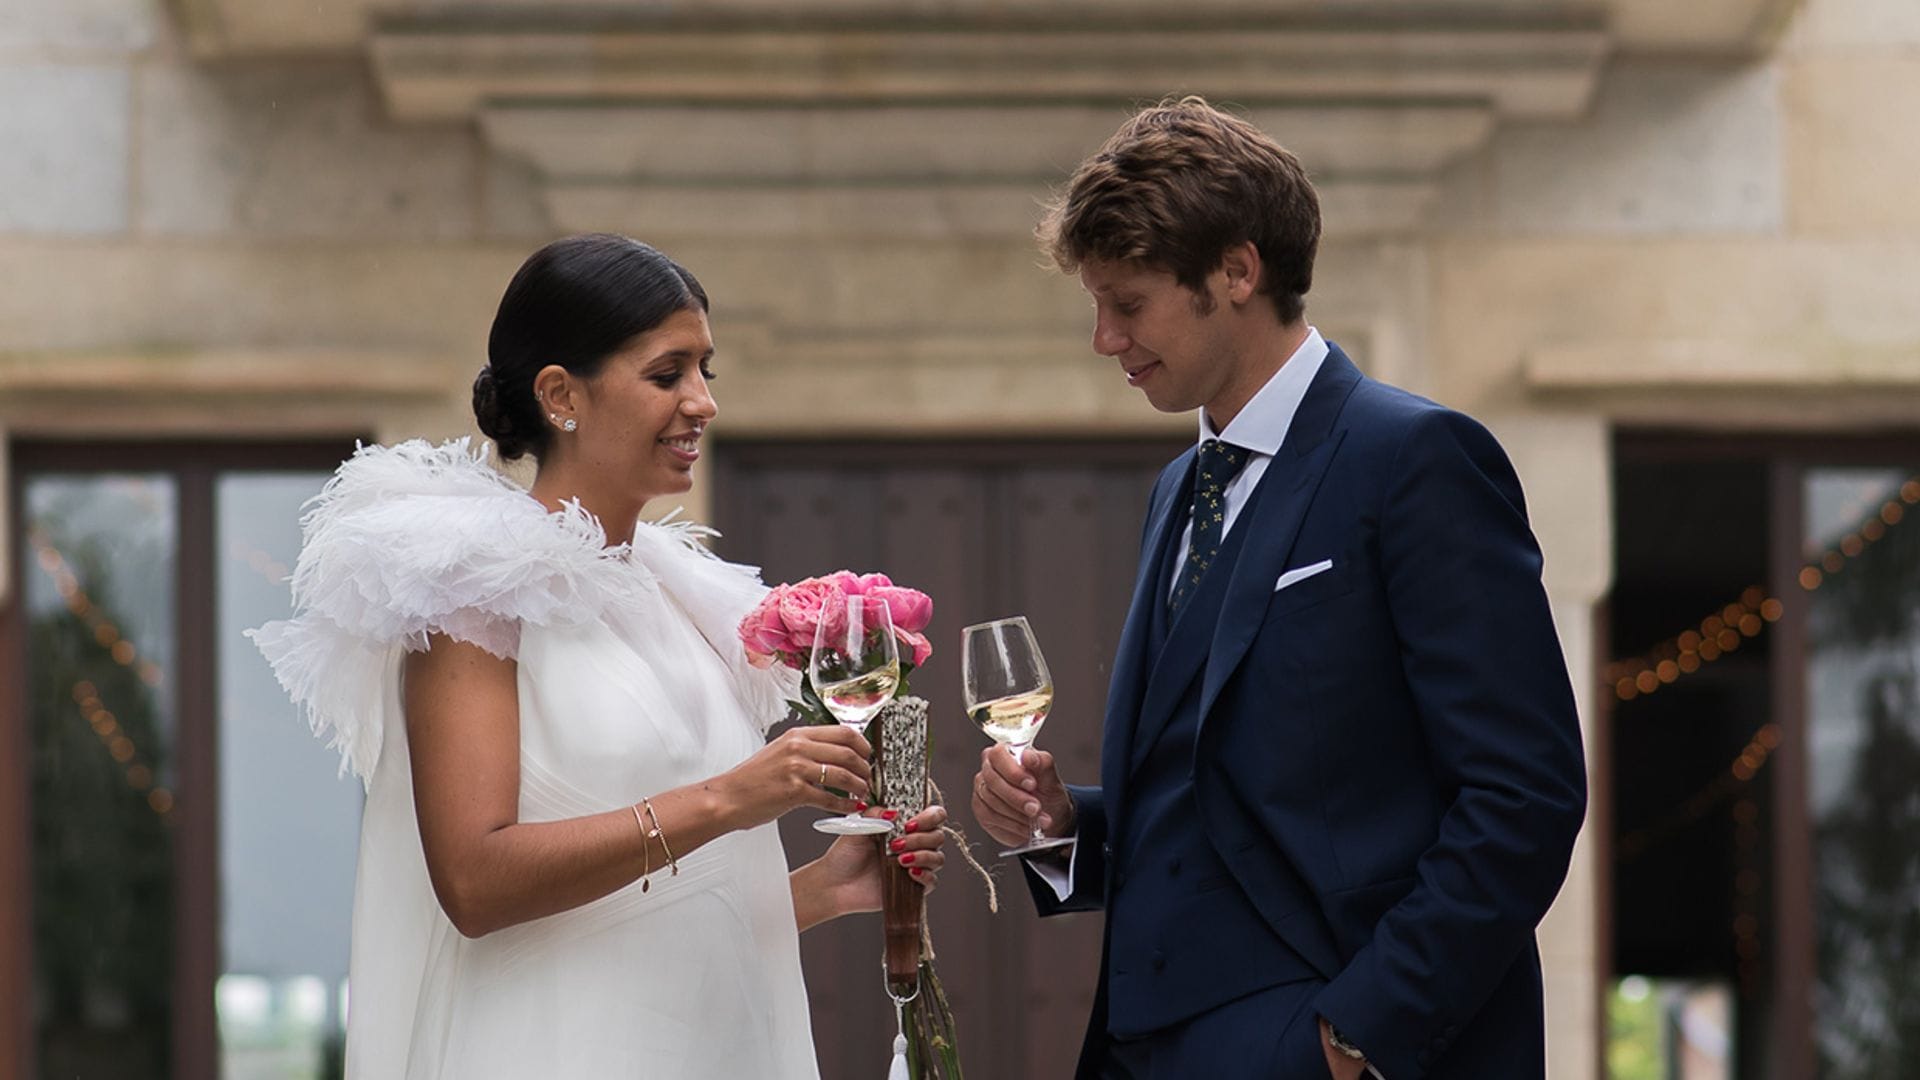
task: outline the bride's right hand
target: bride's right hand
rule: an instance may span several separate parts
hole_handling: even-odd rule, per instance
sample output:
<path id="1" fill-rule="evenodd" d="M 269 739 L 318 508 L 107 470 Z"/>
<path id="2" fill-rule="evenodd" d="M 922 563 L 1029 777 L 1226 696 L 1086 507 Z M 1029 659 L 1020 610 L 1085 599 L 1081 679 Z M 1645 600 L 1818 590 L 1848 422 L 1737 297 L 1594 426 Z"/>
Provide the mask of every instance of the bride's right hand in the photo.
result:
<path id="1" fill-rule="evenodd" d="M 813 806 L 841 814 L 864 810 L 871 790 L 870 743 L 857 731 L 837 724 L 793 727 L 737 767 L 716 778 L 715 783 L 747 820 L 748 827 L 766 823 L 798 806 Z M 826 789 L 834 788 L 850 793 L 854 798 L 838 797 Z"/>

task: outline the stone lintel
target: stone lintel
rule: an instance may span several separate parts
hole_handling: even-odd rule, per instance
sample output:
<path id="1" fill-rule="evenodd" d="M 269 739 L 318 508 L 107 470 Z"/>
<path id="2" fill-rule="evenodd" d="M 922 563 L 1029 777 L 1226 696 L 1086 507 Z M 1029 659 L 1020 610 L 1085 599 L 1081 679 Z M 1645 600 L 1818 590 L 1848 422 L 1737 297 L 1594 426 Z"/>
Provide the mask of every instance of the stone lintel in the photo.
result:
<path id="1" fill-rule="evenodd" d="M 0 353 L 0 398 L 15 430 L 32 423 L 32 411 L 20 407 L 57 402 L 64 408 L 96 404 L 147 407 L 153 400 L 217 402 L 276 397 L 315 402 L 370 399 L 412 404 L 448 396 L 459 384 L 459 375 L 439 358 L 346 350 L 265 348 L 216 350 L 172 349 Z"/>
<path id="2" fill-rule="evenodd" d="M 561 231 L 616 231 L 666 240 L 916 238 L 1017 238 L 1030 234 L 1041 215 L 1050 182 L 1038 179 L 1025 183 L 967 183 L 792 185 L 641 185 L 625 183 L 552 184 L 545 190 L 551 219 Z M 1429 180 L 1384 178 L 1376 180 L 1328 180 L 1318 184 L 1326 235 L 1345 239 L 1410 232 L 1418 227 L 1437 189 Z"/>
<path id="3" fill-rule="evenodd" d="M 1575 117 L 1584 110 L 1611 44 L 1591 18 L 1502 23 L 1278 21 L 1244 17 L 1169 24 L 1058 22 L 1003 27 L 981 17 L 938 26 L 912 22 L 836 25 L 701 22 L 695 18 L 597 29 L 498 28 L 483 22 L 393 23 L 371 35 L 372 61 L 394 114 L 407 120 L 449 120 L 473 116 L 489 101 L 808 102 L 1012 102 L 1042 99 L 1127 103 L 1185 90 L 1227 99 L 1363 102 L 1421 99 L 1489 103 L 1503 116 L 1538 119 Z"/>
<path id="4" fill-rule="evenodd" d="M 1538 405 L 1578 407 L 1604 413 L 1613 423 L 1730 431 L 1773 429 L 1800 431 L 1856 431 L 1885 426 L 1908 427 L 1920 412 L 1920 341 L 1899 345 L 1769 343 L 1619 341 L 1556 346 L 1535 350 L 1524 361 L 1524 383 Z"/>
<path id="5" fill-rule="evenodd" d="M 1101 144 L 1130 110 L 1123 106 L 1022 103 L 999 105 L 829 103 L 814 105 L 745 104 L 630 105 L 494 104 L 481 109 L 480 122 L 487 141 L 497 152 L 527 160 L 545 177 L 556 180 L 858 182 L 932 177 L 1012 180 L 1057 179 Z M 1295 153 L 1317 175 L 1431 175 L 1480 146 L 1491 134 L 1497 118 L 1490 104 L 1417 102 L 1313 105 L 1240 103 L 1252 121 Z"/>

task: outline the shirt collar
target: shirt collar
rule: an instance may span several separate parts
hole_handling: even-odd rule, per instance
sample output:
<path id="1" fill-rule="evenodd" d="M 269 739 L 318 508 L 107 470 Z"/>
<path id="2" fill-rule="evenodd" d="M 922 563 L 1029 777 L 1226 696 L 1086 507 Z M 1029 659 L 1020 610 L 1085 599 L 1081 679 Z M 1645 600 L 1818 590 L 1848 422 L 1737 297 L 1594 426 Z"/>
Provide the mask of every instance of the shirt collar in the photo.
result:
<path id="1" fill-rule="evenodd" d="M 1200 442 L 1216 438 L 1262 455 L 1273 456 L 1282 445 L 1295 415 L 1330 349 L 1317 329 L 1310 326 L 1307 337 L 1291 356 L 1241 410 L 1222 432 L 1214 431 L 1203 407 L 1199 412 Z"/>

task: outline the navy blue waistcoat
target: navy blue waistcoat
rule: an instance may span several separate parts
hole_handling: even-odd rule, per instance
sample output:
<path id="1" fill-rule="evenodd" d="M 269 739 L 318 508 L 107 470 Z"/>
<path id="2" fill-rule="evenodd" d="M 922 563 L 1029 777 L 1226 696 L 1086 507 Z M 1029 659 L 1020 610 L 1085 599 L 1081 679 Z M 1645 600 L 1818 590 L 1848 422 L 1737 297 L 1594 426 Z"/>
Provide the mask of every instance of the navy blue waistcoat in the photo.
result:
<path id="1" fill-rule="evenodd" d="M 1165 1028 L 1259 989 L 1314 976 L 1316 971 L 1274 933 L 1230 873 L 1204 830 L 1194 800 L 1193 762 L 1198 731 L 1201 682 L 1197 674 L 1181 695 L 1175 712 L 1148 749 L 1125 792 L 1126 813 L 1112 836 L 1108 896 L 1108 1031 L 1122 1039 Z M 1247 530 L 1230 531 L 1217 558 L 1175 626 L 1169 627 L 1166 603 L 1156 604 L 1149 649 L 1157 659 L 1172 634 L 1211 634 Z M 1180 545 L 1170 544 L 1159 572 L 1158 598 L 1169 593 Z M 1236 522 L 1252 523 L 1251 500 Z"/>

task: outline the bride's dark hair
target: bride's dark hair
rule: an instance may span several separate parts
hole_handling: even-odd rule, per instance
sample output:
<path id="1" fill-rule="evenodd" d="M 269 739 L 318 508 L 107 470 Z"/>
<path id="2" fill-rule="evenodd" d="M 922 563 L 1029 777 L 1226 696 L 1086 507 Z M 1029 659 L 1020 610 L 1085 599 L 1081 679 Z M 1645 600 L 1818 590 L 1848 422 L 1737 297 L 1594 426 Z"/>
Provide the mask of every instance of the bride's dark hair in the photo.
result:
<path id="1" fill-rule="evenodd" d="M 473 410 L 480 430 L 496 443 L 501 459 L 514 460 L 530 452 L 539 456 L 550 443 L 554 431 L 533 392 L 533 378 L 543 367 L 556 364 L 583 378 L 596 375 L 607 359 L 638 335 L 654 329 L 671 314 L 697 306 L 703 313 L 710 308 L 707 294 L 692 273 L 647 244 L 616 234 L 586 234 L 555 240 L 529 257 L 515 274 L 502 297 L 488 340 L 489 363 L 481 369 L 472 387 Z"/>

